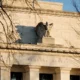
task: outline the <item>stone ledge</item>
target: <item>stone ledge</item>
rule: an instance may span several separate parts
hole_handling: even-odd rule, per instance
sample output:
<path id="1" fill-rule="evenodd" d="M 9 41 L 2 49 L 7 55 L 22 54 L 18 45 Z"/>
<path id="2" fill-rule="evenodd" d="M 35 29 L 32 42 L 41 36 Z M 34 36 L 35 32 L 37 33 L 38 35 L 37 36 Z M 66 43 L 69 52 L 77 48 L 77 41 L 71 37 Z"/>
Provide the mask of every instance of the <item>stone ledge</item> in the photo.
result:
<path id="1" fill-rule="evenodd" d="M 42 1 L 34 1 L 34 5 L 33 3 L 33 0 L 26 1 L 22 0 L 21 1 L 19 0 L 13 0 L 15 1 L 11 0 L 4 1 L 6 0 L 4 0 L 2 4 L 3 4 L 3 6 L 17 7 L 21 8 L 25 8 L 29 7 L 33 9 L 33 8 L 40 9 L 41 8 L 42 9 L 46 9 L 53 10 L 51 9 L 57 10 L 61 10 L 62 12 L 63 4 L 58 2 L 54 2 Z"/>
<path id="2" fill-rule="evenodd" d="M 41 9 L 36 9 L 24 8 L 12 7 L 8 6 L 4 6 L 4 9 L 7 11 L 15 12 L 13 11 L 18 12 L 31 13 L 41 14 L 52 15 L 62 16 L 66 16 L 69 17 L 67 16 L 72 17 L 80 17 L 80 13 L 74 12 L 68 12 L 55 10 Z"/>
<path id="3" fill-rule="evenodd" d="M 80 53 L 80 49 L 78 48 L 70 48 L 64 47 L 53 45 L 49 46 L 39 45 L 25 44 L 0 44 L 0 49 L 4 49 L 13 50 L 21 50 L 34 51 L 38 51 L 47 52 L 51 52 L 64 53 L 68 53 L 73 54 L 71 53 L 78 54 Z"/>

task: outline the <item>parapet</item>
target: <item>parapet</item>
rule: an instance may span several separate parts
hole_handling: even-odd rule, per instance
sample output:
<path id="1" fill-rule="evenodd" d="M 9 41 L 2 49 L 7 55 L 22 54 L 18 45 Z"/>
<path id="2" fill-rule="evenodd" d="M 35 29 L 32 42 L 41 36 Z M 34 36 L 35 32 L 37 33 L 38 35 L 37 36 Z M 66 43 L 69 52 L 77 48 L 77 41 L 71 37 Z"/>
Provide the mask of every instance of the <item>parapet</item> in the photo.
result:
<path id="1" fill-rule="evenodd" d="M 40 1 L 39 0 L 39 5 L 40 5 L 42 9 L 55 10 L 61 10 L 62 12 L 63 8 L 63 4 L 62 3 L 52 2 Z"/>
<path id="2" fill-rule="evenodd" d="M 3 6 L 10 7 L 24 8 L 28 8 L 41 9 L 54 10 L 58 10 L 62 11 L 63 5 L 62 3 L 53 2 L 41 1 L 36 2 L 38 1 L 34 1 L 34 5 L 32 0 L 27 1 L 29 0 L 13 0 L 15 1 L 11 0 L 3 0 Z M 25 1 L 26 1 L 26 2 L 25 3 Z"/>

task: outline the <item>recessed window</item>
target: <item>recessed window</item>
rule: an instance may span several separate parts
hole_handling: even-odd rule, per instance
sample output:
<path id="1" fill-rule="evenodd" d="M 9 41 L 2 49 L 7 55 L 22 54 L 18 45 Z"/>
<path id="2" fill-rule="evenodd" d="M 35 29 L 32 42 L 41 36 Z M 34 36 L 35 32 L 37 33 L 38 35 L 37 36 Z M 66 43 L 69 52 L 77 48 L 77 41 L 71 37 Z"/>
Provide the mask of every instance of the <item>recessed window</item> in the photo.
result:
<path id="1" fill-rule="evenodd" d="M 53 80 L 53 74 L 42 74 L 42 72 L 39 76 L 39 80 Z"/>
<path id="2" fill-rule="evenodd" d="M 22 72 L 11 72 L 11 80 L 22 80 Z"/>
<path id="3" fill-rule="evenodd" d="M 70 78 L 70 80 L 80 80 L 80 75 L 71 75 Z"/>

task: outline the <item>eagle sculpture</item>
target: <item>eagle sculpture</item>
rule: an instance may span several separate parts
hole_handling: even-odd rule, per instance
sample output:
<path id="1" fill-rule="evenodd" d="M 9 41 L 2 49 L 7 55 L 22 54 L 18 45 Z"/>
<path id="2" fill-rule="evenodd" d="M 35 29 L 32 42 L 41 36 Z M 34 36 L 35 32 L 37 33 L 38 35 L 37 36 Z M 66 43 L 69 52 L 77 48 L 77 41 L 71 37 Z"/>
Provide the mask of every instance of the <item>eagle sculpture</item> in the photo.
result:
<path id="1" fill-rule="evenodd" d="M 35 29 L 37 37 L 38 37 L 37 43 L 42 43 L 42 40 L 43 36 L 48 37 L 50 36 L 50 31 L 52 27 L 50 26 L 54 25 L 52 23 L 48 25 L 48 23 L 47 21 L 45 25 L 43 22 L 39 22 L 36 27 Z"/>

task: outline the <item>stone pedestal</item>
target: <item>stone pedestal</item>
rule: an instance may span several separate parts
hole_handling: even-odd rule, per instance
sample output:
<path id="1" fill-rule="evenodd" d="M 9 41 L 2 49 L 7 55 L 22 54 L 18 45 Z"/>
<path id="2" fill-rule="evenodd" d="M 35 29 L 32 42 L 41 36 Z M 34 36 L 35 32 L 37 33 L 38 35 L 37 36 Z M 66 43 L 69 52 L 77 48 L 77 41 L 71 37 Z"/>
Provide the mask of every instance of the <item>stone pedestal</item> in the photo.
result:
<path id="1" fill-rule="evenodd" d="M 56 80 L 70 80 L 70 72 L 71 68 L 57 68 L 55 69 L 56 73 Z"/>
<path id="2" fill-rule="evenodd" d="M 37 43 L 37 44 L 46 45 L 53 45 L 54 43 L 54 38 L 50 37 L 44 37 L 43 36 L 42 41 L 41 43 Z"/>
<path id="3" fill-rule="evenodd" d="M 54 39 L 51 37 L 43 37 L 42 42 L 44 44 L 54 44 Z"/>
<path id="4" fill-rule="evenodd" d="M 0 67 L 0 80 L 11 80 L 10 77 L 11 72 L 10 74 L 10 72 L 11 68 L 9 67 L 5 67 L 7 66 L 3 67 Z"/>

